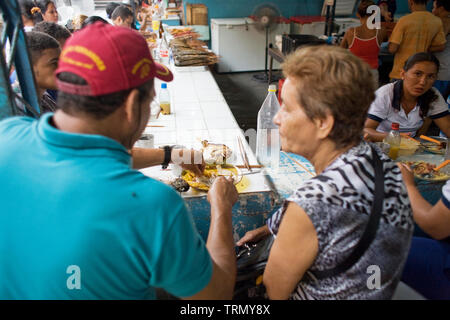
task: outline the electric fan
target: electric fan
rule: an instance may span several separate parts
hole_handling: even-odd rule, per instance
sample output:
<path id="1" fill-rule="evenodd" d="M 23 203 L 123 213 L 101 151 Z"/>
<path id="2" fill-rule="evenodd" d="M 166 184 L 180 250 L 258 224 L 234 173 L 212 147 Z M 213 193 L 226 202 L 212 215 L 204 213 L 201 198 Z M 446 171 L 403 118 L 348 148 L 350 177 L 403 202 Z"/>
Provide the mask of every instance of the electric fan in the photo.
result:
<path id="1" fill-rule="evenodd" d="M 279 9 L 273 4 L 269 3 L 265 3 L 258 6 L 253 10 L 252 18 L 256 21 L 254 25 L 257 30 L 261 32 L 265 32 L 265 68 L 263 74 L 257 74 L 253 76 L 254 79 L 261 82 L 268 82 L 268 65 L 267 67 L 268 59 L 268 51 L 269 45 L 268 40 L 270 31 L 276 28 L 278 23 L 281 16 Z"/>

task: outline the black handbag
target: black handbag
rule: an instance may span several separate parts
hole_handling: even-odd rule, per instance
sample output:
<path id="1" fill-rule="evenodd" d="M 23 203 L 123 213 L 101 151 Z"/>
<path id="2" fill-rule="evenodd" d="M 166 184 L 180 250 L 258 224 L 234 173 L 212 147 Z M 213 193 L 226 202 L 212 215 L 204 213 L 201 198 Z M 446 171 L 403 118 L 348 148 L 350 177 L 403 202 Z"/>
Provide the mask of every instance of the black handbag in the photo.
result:
<path id="1" fill-rule="evenodd" d="M 265 287 L 262 282 L 262 275 L 263 275 L 274 239 L 273 235 L 270 235 L 255 243 L 246 243 L 240 248 L 237 254 L 237 273 L 233 299 L 236 300 L 258 300 L 267 299 Z"/>
<path id="2" fill-rule="evenodd" d="M 258 300 L 267 299 L 266 291 L 262 281 L 262 277 L 274 239 L 275 238 L 271 235 L 255 243 L 244 244 L 237 253 L 237 276 L 233 299 L 238 300 Z M 335 276 L 346 271 L 358 261 L 370 245 L 375 237 L 378 228 L 382 210 L 384 198 L 384 175 L 382 162 L 373 146 L 371 146 L 373 156 L 372 159 L 375 175 L 375 183 L 374 200 L 372 204 L 370 217 L 363 234 L 355 248 L 346 260 L 334 268 L 326 270 L 314 271 L 314 276 L 318 279 L 322 279 Z"/>

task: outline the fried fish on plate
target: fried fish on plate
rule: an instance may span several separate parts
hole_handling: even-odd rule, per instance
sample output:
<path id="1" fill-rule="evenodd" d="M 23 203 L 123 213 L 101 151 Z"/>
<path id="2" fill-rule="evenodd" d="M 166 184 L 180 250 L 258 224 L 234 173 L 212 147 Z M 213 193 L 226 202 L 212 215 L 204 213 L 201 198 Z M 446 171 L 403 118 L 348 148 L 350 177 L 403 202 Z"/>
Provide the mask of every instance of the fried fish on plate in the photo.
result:
<path id="1" fill-rule="evenodd" d="M 202 143 L 202 149 L 204 160 L 206 164 L 226 164 L 227 160 L 231 157 L 232 153 L 231 149 L 227 146 L 223 144 L 216 144 L 210 143 L 206 140 L 204 140 L 200 143 Z"/>
<path id="2" fill-rule="evenodd" d="M 232 177 L 235 185 L 239 183 L 242 179 L 242 175 L 240 171 L 237 167 L 230 165 L 207 165 L 203 172 L 203 176 L 199 177 L 192 172 L 188 170 L 184 170 L 181 175 L 182 179 L 188 183 L 190 187 L 204 191 L 208 191 L 211 186 L 216 178 L 220 176 Z"/>

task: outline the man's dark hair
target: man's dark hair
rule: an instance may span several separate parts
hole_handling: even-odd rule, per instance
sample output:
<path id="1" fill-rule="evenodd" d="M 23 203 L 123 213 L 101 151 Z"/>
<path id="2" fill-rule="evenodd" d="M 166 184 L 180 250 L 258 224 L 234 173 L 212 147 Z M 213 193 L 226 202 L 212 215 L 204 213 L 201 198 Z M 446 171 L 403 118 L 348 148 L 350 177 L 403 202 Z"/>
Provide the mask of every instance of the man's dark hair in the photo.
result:
<path id="1" fill-rule="evenodd" d="M 419 4 L 419 5 L 421 4 L 426 5 L 428 1 L 429 0 L 412 0 L 415 4 Z"/>
<path id="2" fill-rule="evenodd" d="M 155 80 L 152 79 L 138 87 L 125 90 L 106 95 L 96 96 L 84 96 L 71 94 L 61 91 L 58 94 L 57 106 L 65 112 L 71 115 L 75 115 L 81 113 L 89 115 L 97 119 L 102 119 L 115 112 L 118 108 L 122 106 L 128 96 L 133 89 L 137 89 L 139 92 L 139 103 L 141 103 L 148 98 L 153 86 Z M 87 83 L 83 78 L 68 72 L 62 72 L 57 76 L 60 81 L 80 85 L 86 85 Z"/>
<path id="3" fill-rule="evenodd" d="M 37 11 L 33 13 L 32 14 L 32 10 L 34 7 L 38 7 L 34 0 L 18 0 L 20 9 L 22 15 L 28 19 L 34 21 L 32 22 L 37 23 L 44 20 L 43 19 L 41 12 Z"/>
<path id="4" fill-rule="evenodd" d="M 67 40 L 71 35 L 70 31 L 66 28 L 65 27 L 53 22 L 43 21 L 37 24 L 36 24 L 32 31 L 35 31 L 42 32 L 47 34 L 51 36 L 57 40 Z"/>
<path id="5" fill-rule="evenodd" d="M 37 7 L 38 6 L 41 10 L 42 14 L 45 14 L 46 10 L 47 11 L 49 4 L 53 3 L 55 6 L 56 8 L 56 6 L 53 0 L 36 0 Z"/>
<path id="6" fill-rule="evenodd" d="M 47 49 L 53 49 L 60 48 L 59 42 L 54 38 L 46 33 L 35 31 L 31 31 L 25 33 L 26 40 L 28 48 L 31 54 L 32 63 L 35 64 L 42 54 L 43 51 Z"/>
<path id="7" fill-rule="evenodd" d="M 84 20 L 81 26 L 81 28 L 83 28 L 89 25 L 94 24 L 94 23 L 99 21 L 103 23 L 110 24 L 106 20 L 99 16 L 91 16 Z"/>
<path id="8" fill-rule="evenodd" d="M 106 7 L 106 11 L 108 19 L 111 19 L 112 15 L 112 14 L 117 7 L 120 6 L 120 3 L 113 2 L 109 2 Z"/>
<path id="9" fill-rule="evenodd" d="M 117 19 L 119 16 L 122 20 L 126 20 L 129 16 L 133 17 L 133 13 L 132 12 L 127 6 L 121 5 L 114 10 L 111 16 L 111 18 L 113 21 Z"/>
<path id="10" fill-rule="evenodd" d="M 445 7 L 443 8 L 447 11 L 450 11 L 450 1 L 448 0 L 434 0 L 435 3 L 436 1 L 436 7 Z"/>

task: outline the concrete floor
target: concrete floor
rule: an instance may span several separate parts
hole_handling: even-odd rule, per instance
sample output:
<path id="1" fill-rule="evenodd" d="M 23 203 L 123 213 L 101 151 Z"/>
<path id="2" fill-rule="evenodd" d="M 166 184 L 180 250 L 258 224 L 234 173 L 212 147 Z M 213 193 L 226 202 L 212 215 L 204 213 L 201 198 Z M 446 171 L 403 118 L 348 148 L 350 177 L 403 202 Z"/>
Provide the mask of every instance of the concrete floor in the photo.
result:
<path id="1" fill-rule="evenodd" d="M 267 94 L 268 85 L 267 82 L 259 82 L 253 79 L 253 75 L 258 74 L 263 74 L 263 72 L 226 73 L 219 74 L 212 69 L 212 73 L 228 104 L 233 114 L 241 129 L 245 131 L 252 128 L 256 130 L 257 122 L 257 115 Z M 274 73 L 279 76 L 280 72 L 277 71 Z"/>

